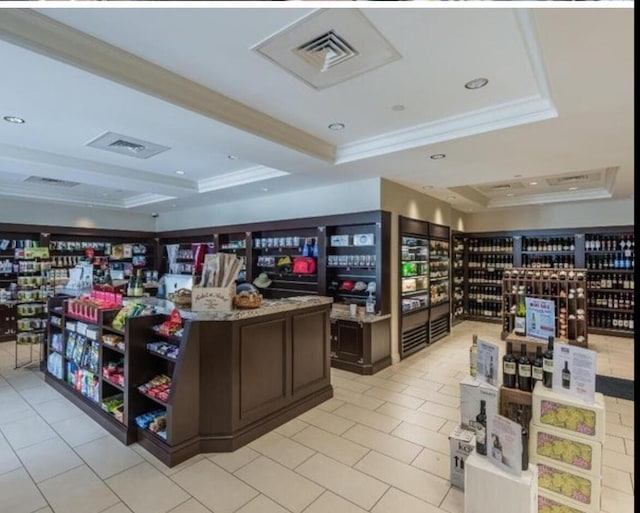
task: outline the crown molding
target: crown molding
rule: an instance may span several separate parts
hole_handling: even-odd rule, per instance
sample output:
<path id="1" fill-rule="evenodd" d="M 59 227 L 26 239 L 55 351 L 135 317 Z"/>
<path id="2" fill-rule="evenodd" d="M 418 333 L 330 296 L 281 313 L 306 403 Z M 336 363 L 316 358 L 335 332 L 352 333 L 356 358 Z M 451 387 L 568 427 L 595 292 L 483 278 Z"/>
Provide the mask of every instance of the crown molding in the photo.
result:
<path id="1" fill-rule="evenodd" d="M 0 18 L 0 39 L 124 85 L 265 139 L 322 160 L 332 162 L 335 156 L 335 147 L 330 143 L 194 82 L 168 70 L 62 23 L 29 9 L 5 9 Z"/>
<path id="2" fill-rule="evenodd" d="M 521 198 L 515 197 L 489 201 L 487 208 L 496 208 L 520 206 L 527 206 L 556 203 L 565 203 L 586 200 L 611 199 L 613 196 L 611 192 L 605 189 L 595 189 L 580 191 L 566 191 L 522 196 Z"/>
<path id="3" fill-rule="evenodd" d="M 121 206 L 127 209 L 151 204 L 159 202 L 168 200 L 175 199 L 175 196 L 169 196 L 157 194 L 149 193 L 143 193 L 123 199 L 120 203 Z"/>
<path id="4" fill-rule="evenodd" d="M 282 176 L 290 174 L 287 172 L 263 166 L 255 166 L 237 171 L 209 178 L 198 181 L 198 192 L 201 193 L 222 189 Z"/>
<path id="5" fill-rule="evenodd" d="M 34 191 L 32 187 L 21 184 L 2 184 L 0 191 L 0 196 L 10 197 L 51 202 L 74 205 L 79 205 L 86 207 L 90 204 L 96 207 L 122 209 L 123 203 L 119 201 L 100 199 L 87 199 L 77 195 L 72 195 L 72 189 L 61 189 L 60 193 L 64 192 L 67 194 L 53 194 L 52 192 Z"/>

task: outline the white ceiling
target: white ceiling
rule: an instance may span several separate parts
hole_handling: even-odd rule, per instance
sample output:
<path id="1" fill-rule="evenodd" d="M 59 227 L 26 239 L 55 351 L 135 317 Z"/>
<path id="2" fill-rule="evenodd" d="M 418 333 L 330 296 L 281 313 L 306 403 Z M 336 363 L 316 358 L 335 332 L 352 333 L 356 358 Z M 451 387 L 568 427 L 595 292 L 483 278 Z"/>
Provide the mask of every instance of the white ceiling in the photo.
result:
<path id="1" fill-rule="evenodd" d="M 316 90 L 250 49 L 256 44 L 300 20 L 313 23 L 306 39 L 312 39 L 322 27 L 341 27 L 340 35 L 349 40 L 347 10 L 229 8 L 205 9 L 45 9 L 0 12 L 0 59 L 6 71 L 0 83 L 0 117 L 13 114 L 27 120 L 22 126 L 0 121 L 0 196 L 37 197 L 44 201 L 88 204 L 146 212 L 241 199 L 372 177 L 386 177 L 448 202 L 466 212 L 502 206 L 628 197 L 633 193 L 633 20 L 628 9 L 364 9 L 360 11 L 400 54 L 402 58 L 324 90 Z M 86 143 L 108 130 L 172 148 L 148 159 L 138 159 L 88 147 Z M 547 183 L 546 178 L 609 170 L 609 177 L 571 191 Z M 73 189 L 22 183 L 31 175 L 81 182 Z M 487 184 L 536 182 L 538 187 L 524 186 L 511 196 L 482 188 Z M 487 88 L 469 91 L 463 83 L 480 76 L 490 79 Z M 337 121 L 347 126 L 336 133 L 326 127 Z M 446 153 L 445 160 L 428 159 L 434 153 Z"/>

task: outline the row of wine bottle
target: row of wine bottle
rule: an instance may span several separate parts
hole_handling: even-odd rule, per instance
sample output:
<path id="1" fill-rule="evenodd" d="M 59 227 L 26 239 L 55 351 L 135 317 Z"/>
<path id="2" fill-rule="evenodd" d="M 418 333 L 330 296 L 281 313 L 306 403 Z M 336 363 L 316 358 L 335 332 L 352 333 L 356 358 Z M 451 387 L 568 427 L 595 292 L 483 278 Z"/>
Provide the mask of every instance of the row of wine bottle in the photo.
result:
<path id="1" fill-rule="evenodd" d="M 589 234 L 585 236 L 585 249 L 588 251 L 616 251 L 633 252 L 634 250 L 635 243 L 633 234 L 622 234 L 614 236 L 612 235 L 605 236 L 597 234 Z"/>
<path id="2" fill-rule="evenodd" d="M 589 312 L 589 326 L 597 328 L 622 330 L 632 332 L 634 331 L 634 313 L 621 313 L 617 312 L 613 313 L 597 311 L 599 312 Z"/>
<path id="3" fill-rule="evenodd" d="M 523 255 L 523 266 L 531 268 L 543 268 L 566 269 L 571 269 L 575 267 L 575 260 L 573 255 Z"/>
<path id="4" fill-rule="evenodd" d="M 592 307 L 616 309 L 630 310 L 634 308 L 634 293 L 628 293 L 595 292 L 591 292 L 588 297 L 588 305 Z"/>
<path id="5" fill-rule="evenodd" d="M 587 287 L 590 289 L 623 289 L 634 290 L 634 275 L 630 273 L 620 273 L 616 274 L 612 273 L 591 273 L 587 273 Z"/>
<path id="6" fill-rule="evenodd" d="M 513 258 L 512 254 L 508 254 L 504 255 L 488 255 L 484 256 L 478 255 L 472 255 L 469 257 L 468 266 L 470 268 L 508 269 L 513 267 Z"/>
<path id="7" fill-rule="evenodd" d="M 510 236 L 506 238 L 498 238 L 476 239 L 469 239 L 468 246 L 470 252 L 513 252 L 513 240 Z"/>
<path id="8" fill-rule="evenodd" d="M 503 358 L 503 383 L 505 387 L 512 388 L 517 388 L 524 391 L 531 392 L 535 386 L 536 381 L 541 381 L 545 387 L 551 388 L 553 371 L 553 337 L 549 337 L 547 349 L 543 355 L 541 346 L 537 347 L 535 358 L 530 359 L 526 350 L 526 344 L 521 344 L 521 350 L 520 357 L 516 358 L 513 353 L 513 347 L 512 342 L 507 342 L 507 351 Z"/>
<path id="9" fill-rule="evenodd" d="M 634 255 L 625 256 L 622 252 L 617 253 L 612 253 L 603 255 L 597 254 L 599 255 L 586 254 L 586 268 L 589 269 L 601 270 L 622 269 L 629 270 L 634 269 Z"/>
<path id="10" fill-rule="evenodd" d="M 524 238 L 522 244 L 522 249 L 525 251 L 533 251 L 542 252 L 575 251 L 574 237 L 563 237 L 561 238 Z"/>

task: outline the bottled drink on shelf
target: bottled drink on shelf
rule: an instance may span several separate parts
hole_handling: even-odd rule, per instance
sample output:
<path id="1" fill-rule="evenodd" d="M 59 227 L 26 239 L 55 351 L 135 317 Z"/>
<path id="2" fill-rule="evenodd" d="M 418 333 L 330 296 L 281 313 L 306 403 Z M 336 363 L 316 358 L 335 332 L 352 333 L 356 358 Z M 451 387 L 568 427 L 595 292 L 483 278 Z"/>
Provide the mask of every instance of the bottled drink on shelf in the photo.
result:
<path id="1" fill-rule="evenodd" d="M 523 407 L 521 406 L 518 408 L 516 420 L 519 425 L 520 423 L 521 429 L 522 451 L 521 467 L 523 471 L 528 470 L 529 466 L 529 454 L 528 450 L 529 442 L 529 436 L 526 419 L 524 417 Z"/>
<path id="2" fill-rule="evenodd" d="M 568 367 L 568 363 L 566 360 L 564 363 L 564 367 L 562 371 L 562 387 L 566 389 L 570 389 L 571 374 L 569 369 Z"/>
<path id="3" fill-rule="evenodd" d="M 473 335 L 472 342 L 470 349 L 470 375 L 475 378 L 477 374 L 477 335 Z"/>
<path id="4" fill-rule="evenodd" d="M 516 388 L 516 377 L 517 363 L 516 359 L 513 355 L 512 350 L 512 342 L 507 342 L 507 349 L 506 353 L 503 358 L 503 383 L 505 387 L 512 388 Z"/>
<path id="5" fill-rule="evenodd" d="M 144 289 L 143 288 L 143 282 L 142 278 L 141 271 L 139 268 L 136 273 L 136 277 L 134 283 L 134 294 L 132 294 L 136 297 L 142 297 Z"/>
<path id="6" fill-rule="evenodd" d="M 526 316 L 525 295 L 522 293 L 518 294 L 518 299 L 515 316 L 515 333 L 518 335 L 524 336 L 526 332 Z"/>
<path id="7" fill-rule="evenodd" d="M 486 440 L 486 401 L 481 399 L 480 404 L 480 413 L 476 417 L 475 429 L 476 439 L 476 452 L 481 455 L 487 455 Z"/>
<path id="8" fill-rule="evenodd" d="M 518 389 L 528 392 L 532 390 L 532 381 L 531 377 L 532 373 L 532 367 L 531 362 L 528 358 L 526 348 L 526 344 L 521 344 L 521 352 L 520 357 L 518 361 Z"/>
<path id="9" fill-rule="evenodd" d="M 554 337 L 549 335 L 548 341 L 548 345 L 546 350 L 543 355 L 542 361 L 543 379 L 543 385 L 547 388 L 552 388 L 553 366 L 553 355 Z"/>
<path id="10" fill-rule="evenodd" d="M 543 358 L 542 349 L 540 345 L 536 349 L 535 359 L 533 360 L 531 369 L 532 371 L 532 391 L 534 387 L 535 389 L 535 384 L 539 381 L 543 381 L 544 378 L 543 373 Z"/>

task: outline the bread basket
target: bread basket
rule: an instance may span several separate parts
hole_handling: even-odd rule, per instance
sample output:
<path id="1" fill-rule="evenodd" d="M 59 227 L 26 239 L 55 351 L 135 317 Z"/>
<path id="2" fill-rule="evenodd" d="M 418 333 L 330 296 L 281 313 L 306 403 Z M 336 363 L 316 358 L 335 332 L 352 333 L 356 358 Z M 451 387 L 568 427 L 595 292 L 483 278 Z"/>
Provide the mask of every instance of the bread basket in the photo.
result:
<path id="1" fill-rule="evenodd" d="M 247 309 L 251 309 L 260 307 L 262 300 L 262 295 L 257 294 L 244 293 L 242 292 L 234 296 L 233 301 L 236 308 Z"/>
<path id="2" fill-rule="evenodd" d="M 168 294 L 168 299 L 173 302 L 176 307 L 181 308 L 190 307 L 192 300 L 191 295 L 191 291 L 185 288 L 181 288 L 174 292 Z"/>

